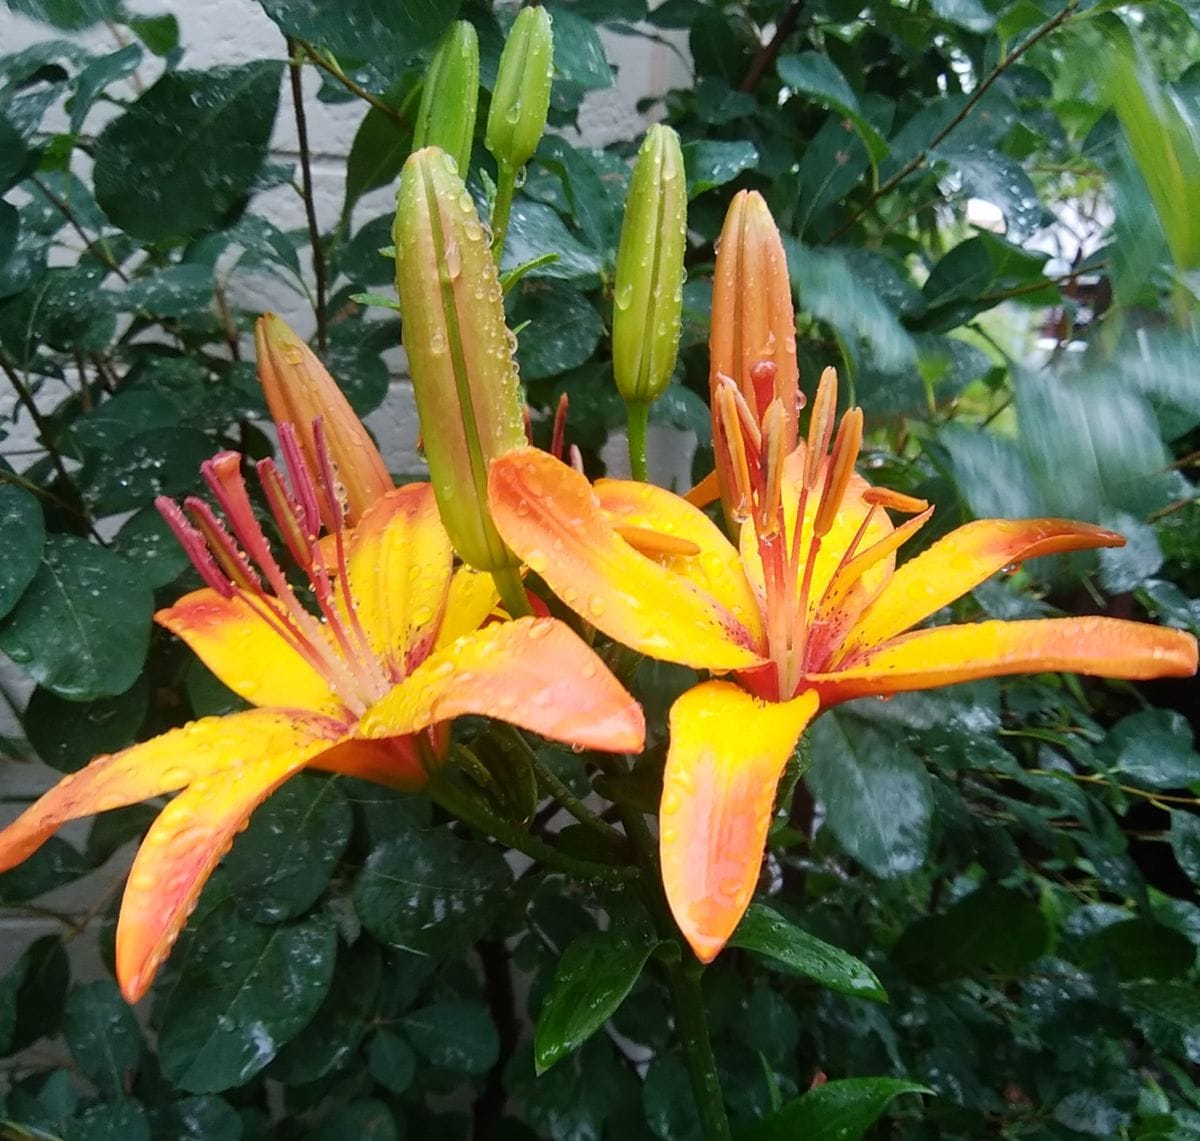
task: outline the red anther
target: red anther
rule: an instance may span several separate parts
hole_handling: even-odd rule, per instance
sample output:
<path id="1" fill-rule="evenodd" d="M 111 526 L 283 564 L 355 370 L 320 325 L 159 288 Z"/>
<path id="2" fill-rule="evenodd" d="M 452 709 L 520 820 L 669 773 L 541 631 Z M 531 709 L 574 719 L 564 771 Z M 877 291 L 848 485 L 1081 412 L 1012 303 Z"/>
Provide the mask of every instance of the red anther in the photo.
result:
<path id="1" fill-rule="evenodd" d="M 284 477 L 273 460 L 266 458 L 256 463 L 256 470 L 269 508 L 287 548 L 295 562 L 307 572 L 311 569 L 313 558 L 313 547 L 312 534 L 304 524 L 301 507 L 289 493 Z"/>
<path id="2" fill-rule="evenodd" d="M 568 394 L 564 392 L 559 399 L 555 414 L 551 441 L 550 454 L 556 458 L 562 459 L 565 440 L 565 432 L 569 401 Z"/>
<path id="3" fill-rule="evenodd" d="M 301 510 L 303 523 L 308 536 L 316 536 L 320 529 L 320 513 L 317 494 L 311 471 L 304 457 L 302 448 L 293 425 L 288 422 L 282 422 L 277 426 L 281 449 L 291 485 L 292 493 Z"/>
<path id="4" fill-rule="evenodd" d="M 236 588 L 259 595 L 263 594 L 263 588 L 245 553 L 240 549 L 232 536 L 207 503 L 197 497 L 189 497 L 184 500 L 183 506 L 192 523 L 198 531 L 220 570 Z"/>
<path id="5" fill-rule="evenodd" d="M 157 508 L 206 585 L 225 598 L 231 598 L 236 592 L 233 582 L 221 572 L 211 554 L 200 531 L 190 523 L 178 505 L 167 496 L 157 496 L 154 502 Z"/>
<path id="6" fill-rule="evenodd" d="M 337 475 L 325 435 L 322 419 L 318 417 L 313 420 L 314 447 L 319 468 L 320 489 L 324 494 L 325 501 L 324 506 L 328 513 L 330 531 L 338 535 L 344 530 L 345 510 Z"/>

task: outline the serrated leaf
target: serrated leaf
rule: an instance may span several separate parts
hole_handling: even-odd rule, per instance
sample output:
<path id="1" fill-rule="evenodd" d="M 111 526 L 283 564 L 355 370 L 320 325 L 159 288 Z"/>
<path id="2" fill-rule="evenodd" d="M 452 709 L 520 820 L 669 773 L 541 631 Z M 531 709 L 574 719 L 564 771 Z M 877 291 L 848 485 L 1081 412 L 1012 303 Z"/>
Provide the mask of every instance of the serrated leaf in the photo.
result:
<path id="1" fill-rule="evenodd" d="M 748 949 L 766 957 L 789 971 L 812 979 L 827 988 L 846 995 L 886 1002 L 887 994 L 879 980 L 867 965 L 852 955 L 806 932 L 769 907 L 756 903 L 751 905 L 729 941 L 729 945 Z"/>
<path id="2" fill-rule="evenodd" d="M 0 625 L 0 647 L 37 682 L 64 698 L 83 701 L 126 692 L 141 671 L 148 644 L 153 603 L 152 594 L 135 569 L 114 553 L 75 537 L 56 535 L 46 541 L 39 570 L 16 607 Z"/>
<path id="3" fill-rule="evenodd" d="M 609 1020 L 634 986 L 656 944 L 635 939 L 615 931 L 601 932 L 584 933 L 572 941 L 565 949 L 539 1013 L 534 1033 L 535 1066 L 540 1074 L 577 1048 Z"/>

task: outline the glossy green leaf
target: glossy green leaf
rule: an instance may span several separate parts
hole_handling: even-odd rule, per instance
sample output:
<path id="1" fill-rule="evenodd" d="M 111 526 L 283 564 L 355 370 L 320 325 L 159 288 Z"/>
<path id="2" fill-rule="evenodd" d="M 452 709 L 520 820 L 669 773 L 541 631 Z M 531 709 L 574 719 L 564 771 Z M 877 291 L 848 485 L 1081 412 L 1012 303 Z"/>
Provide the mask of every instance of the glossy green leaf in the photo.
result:
<path id="1" fill-rule="evenodd" d="M 144 506 L 159 495 L 174 496 L 192 490 L 196 484 L 200 464 L 213 454 L 213 443 L 209 436 L 194 428 L 181 427 L 141 433 L 94 459 L 90 467 L 91 477 L 84 488 L 85 498 L 98 515 L 107 515 Z"/>
<path id="2" fill-rule="evenodd" d="M 112 549 L 127 561 L 138 567 L 147 584 L 154 589 L 169 585 L 190 565 L 187 555 L 156 507 L 152 503 L 133 514 L 122 526 L 113 540 Z"/>
<path id="3" fill-rule="evenodd" d="M 129 234 L 147 241 L 178 240 L 213 227 L 230 211 L 238 206 L 250 189 L 264 159 L 278 103 L 282 65 L 274 61 L 255 61 L 241 66 L 166 73 L 140 97 L 126 113 L 108 125 L 96 141 L 95 185 L 97 200 L 111 221 Z"/>
<path id="4" fill-rule="evenodd" d="M 374 1033 L 367 1049 L 368 1069 L 376 1081 L 395 1094 L 403 1094 L 411 1085 L 416 1072 L 417 1061 L 412 1047 L 404 1036 L 382 1027 Z"/>
<path id="5" fill-rule="evenodd" d="M 220 1138 L 238 1139 L 242 1136 L 240 1120 L 235 1110 L 223 1099 L 211 1096 L 199 1096 L 186 1098 L 154 1107 L 150 1114 L 154 1138 L 170 1138 L 174 1141 L 207 1141 Z"/>
<path id="6" fill-rule="evenodd" d="M 0 481 L 0 535 L 3 541 L 4 557 L 0 562 L 0 619 L 10 613 L 35 576 L 41 563 L 45 537 L 42 510 L 38 500 L 28 491 L 14 483 Z M 0 466 L 0 480 L 5 474 L 5 468 Z"/>
<path id="7" fill-rule="evenodd" d="M 959 243 L 939 260 L 932 269 L 923 290 L 930 314 L 921 323 L 931 331 L 942 331 L 964 323 L 971 317 L 1012 298 L 1024 304 L 1054 304 L 1058 299 L 1058 290 L 1043 276 L 1046 254 L 1025 250 L 989 233 L 980 233 Z"/>
<path id="8" fill-rule="evenodd" d="M 642 1090 L 642 1098 L 646 1124 L 660 1141 L 701 1141 L 702 1129 L 691 1084 L 685 1064 L 677 1054 L 663 1053 L 655 1057 L 648 1068 Z"/>
<path id="9" fill-rule="evenodd" d="M 313 43 L 339 57 L 361 60 L 398 60 L 435 41 L 457 14 L 461 0 L 399 0 L 383 5 L 366 0 L 348 0 L 333 6 L 305 0 L 261 0 L 263 8 L 285 33 Z"/>
<path id="10" fill-rule="evenodd" d="M 212 266 L 183 263 L 158 270 L 146 277 L 136 279 L 125 290 L 125 302 L 130 307 L 159 317 L 180 318 L 204 312 L 212 313 L 214 284 Z"/>
<path id="11" fill-rule="evenodd" d="M 362 1098 L 336 1108 L 324 1119 L 318 1129 L 308 1136 L 311 1141 L 342 1141 L 353 1137 L 357 1141 L 400 1141 L 402 1134 L 398 1131 L 395 1119 L 387 1104 L 377 1098 Z"/>
<path id="12" fill-rule="evenodd" d="M 245 832 L 238 837 L 223 864 L 241 912 L 258 923 L 275 923 L 301 915 L 310 908 L 324 890 L 350 838 L 353 822 L 351 809 L 340 792 L 338 781 L 302 774 L 281 786 L 253 815 Z"/>
<path id="13" fill-rule="evenodd" d="M 108 1104 L 93 1105 L 84 1110 L 69 1123 L 63 1137 L 63 1141 L 152 1141 L 149 1120 L 142 1106 L 137 1102 L 126 1097 Z"/>
<path id="14" fill-rule="evenodd" d="M 559 375 L 579 366 L 592 356 L 604 331 L 603 322 L 593 306 L 582 293 L 565 285 L 549 281 L 530 280 L 517 291 L 509 322 L 514 326 L 529 322 L 518 336 L 518 360 L 522 378 L 528 381 Z"/>
<path id="15" fill-rule="evenodd" d="M 496 1028 L 482 1003 L 456 999 L 437 1002 L 406 1015 L 401 1024 L 407 1037 L 418 1052 L 434 1065 L 468 1073 L 486 1073 L 495 1063 L 499 1053 L 499 1040 Z"/>
<path id="16" fill-rule="evenodd" d="M 964 195 L 988 202 L 1000 210 L 1006 224 L 1005 234 L 1010 241 L 1025 242 L 1037 231 L 1053 222 L 1053 217 L 1042 203 L 1033 182 L 1020 164 L 990 148 L 968 144 L 939 148 L 934 154 L 954 171 L 961 183 Z"/>
<path id="17" fill-rule="evenodd" d="M 655 946 L 619 931 L 607 932 L 584 933 L 571 942 L 564 950 L 551 985 L 540 1010 L 534 1032 L 534 1056 L 538 1073 L 543 1072 L 577 1048 L 609 1020 L 634 986 Z"/>
<path id="18" fill-rule="evenodd" d="M 511 873 L 501 854 L 488 845 L 461 840 L 445 830 L 401 830 L 395 839 L 387 840 L 372 851 L 354 884 L 355 907 L 366 928 L 382 941 L 430 955 L 444 956 L 464 950 L 486 931 L 511 880 Z"/>
<path id="19" fill-rule="evenodd" d="M 72 536 L 52 536 L 46 542 L 39 571 L 16 607 L 0 626 L 0 647 L 37 682 L 62 697 L 82 701 L 125 692 L 139 675 L 147 648 L 153 604 L 151 593 L 133 567 L 107 550 Z"/>
<path id="20" fill-rule="evenodd" d="M 911 873 L 923 864 L 928 847 L 932 802 L 928 776 L 921 761 L 901 741 L 884 736 L 878 730 L 843 721 L 836 715 L 826 714 L 811 727 L 813 764 L 806 778 L 815 795 L 825 805 L 827 825 L 845 851 L 875 875 L 894 876 Z"/>
<path id="21" fill-rule="evenodd" d="M 1162 789 L 1187 787 L 1200 782 L 1200 756 L 1193 747 L 1193 737 L 1190 724 L 1182 714 L 1174 710 L 1151 708 L 1123 717 L 1110 731 L 1104 744 L 1105 752 L 1114 757 L 1114 766 L 1119 772 L 1145 786 Z"/>
<path id="22" fill-rule="evenodd" d="M 984 33 L 990 30 L 996 22 L 995 16 L 977 0 L 932 0 L 932 8 L 938 17 L 971 32 Z"/>
<path id="23" fill-rule="evenodd" d="M 109 85 L 133 74 L 141 61 L 143 51 L 137 44 L 129 44 L 110 54 L 94 60 L 81 70 L 75 81 L 75 91 L 67 105 L 70 115 L 70 127 L 73 132 L 78 132 L 82 126 L 88 112 L 98 97 Z"/>
<path id="24" fill-rule="evenodd" d="M 43 22 L 65 31 L 78 31 L 100 22 L 115 19 L 119 10 L 118 0 L 11 0 L 9 6 L 23 15 Z"/>
<path id="25" fill-rule="evenodd" d="M 139 17 L 134 15 L 127 19 L 128 26 L 154 55 L 165 57 L 179 46 L 179 27 L 177 18 L 172 14 Z"/>
<path id="26" fill-rule="evenodd" d="M 241 918 L 226 907 L 209 916 L 180 948 L 180 977 L 167 996 L 162 1010 L 158 1057 L 164 1073 L 178 1088 L 195 1093 L 217 1092 L 243 1084 L 265 1067 L 282 1045 L 296 1035 L 314 1015 L 329 988 L 335 964 L 337 936 L 331 920 L 320 914 L 295 923 L 263 926 Z"/>
<path id="27" fill-rule="evenodd" d="M 1176 810 L 1171 815 L 1170 843 L 1177 862 L 1193 883 L 1200 884 L 1200 817 L 1190 812 Z"/>
<path id="28" fill-rule="evenodd" d="M 569 9 L 558 6 L 553 13 L 553 57 L 556 84 L 567 84 L 586 90 L 607 88 L 613 85 L 613 73 L 607 61 L 601 39 L 591 22 Z"/>
<path id="29" fill-rule="evenodd" d="M 781 55 L 775 63 L 780 78 L 791 91 L 821 102 L 850 119 L 867 149 L 873 164 L 877 164 L 888 152 L 888 144 L 862 113 L 858 100 L 843 75 L 829 58 L 814 51 Z"/>
<path id="30" fill-rule="evenodd" d="M 529 277 L 544 277 L 590 285 L 598 279 L 603 263 L 600 255 L 573 236 L 553 209 L 541 203 L 518 198 L 512 209 L 501 269 L 509 271 L 552 250 L 560 256 L 556 260 L 531 271 Z"/>
<path id="31" fill-rule="evenodd" d="M 758 150 L 750 141 L 726 141 L 701 139 L 686 144 L 682 148 L 687 179 L 689 199 L 731 181 L 744 171 L 752 168 L 758 161 Z"/>
<path id="32" fill-rule="evenodd" d="M 102 753 L 115 752 L 130 745 L 144 720 L 149 706 L 149 685 L 143 675 L 124 693 L 87 702 L 67 701 L 49 690 L 40 687 L 32 693 L 23 718 L 23 725 L 29 741 L 43 761 L 62 772 L 74 772 Z"/>
<path id="33" fill-rule="evenodd" d="M 926 1087 L 903 1079 L 889 1078 L 852 1078 L 828 1082 L 790 1102 L 770 1117 L 751 1126 L 739 1134 L 739 1141 L 792 1141 L 801 1137 L 808 1141 L 858 1141 L 881 1116 L 895 1097 L 908 1093 L 930 1093 Z"/>
<path id="34" fill-rule="evenodd" d="M 1110 962 L 1120 979 L 1129 980 L 1149 978 L 1167 980 L 1185 975 L 1196 961 L 1196 950 L 1188 938 L 1177 931 L 1145 918 L 1130 918 L 1100 928 L 1083 941 L 1079 951 L 1079 960 L 1090 969 Z"/>
<path id="35" fill-rule="evenodd" d="M 1014 975 L 1049 948 L 1050 929 L 1045 916 L 1035 903 L 1016 890 L 988 883 L 957 902 L 945 913 L 919 919 L 902 934 L 892 951 L 893 960 L 915 979 L 930 981 L 954 977 L 985 969 L 1007 975 Z"/>
<path id="36" fill-rule="evenodd" d="M 354 206 L 364 193 L 393 182 L 397 177 L 413 146 L 413 132 L 411 122 L 406 120 L 401 123 L 378 107 L 372 106 L 368 110 L 354 136 L 347 162 L 342 217 L 348 219 Z M 397 110 L 411 86 L 408 82 L 392 86 L 381 98 L 384 103 Z"/>
<path id="37" fill-rule="evenodd" d="M 730 945 L 745 948 L 765 957 L 786 970 L 812 979 L 828 989 L 851 996 L 887 1002 L 887 994 L 879 980 L 867 965 L 852 955 L 812 935 L 791 923 L 776 911 L 762 904 L 752 904 L 729 941 Z"/>
<path id="38" fill-rule="evenodd" d="M 141 1058 L 143 1047 L 141 1034 L 134 1013 L 111 980 L 101 980 L 75 988 L 68 997 L 64 1013 L 63 1035 L 79 1070 L 93 1082 L 105 1098 L 119 1099 L 129 1088 Z"/>

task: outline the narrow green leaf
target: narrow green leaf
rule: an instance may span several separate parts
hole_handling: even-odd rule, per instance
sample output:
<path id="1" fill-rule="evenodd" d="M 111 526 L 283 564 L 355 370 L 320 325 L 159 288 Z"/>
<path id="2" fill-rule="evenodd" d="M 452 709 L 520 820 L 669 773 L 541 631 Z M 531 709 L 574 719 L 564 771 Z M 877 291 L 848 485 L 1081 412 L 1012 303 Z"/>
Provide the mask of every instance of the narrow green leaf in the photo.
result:
<path id="1" fill-rule="evenodd" d="M 751 905 L 729 942 L 731 946 L 738 946 L 765 956 L 788 970 L 812 979 L 830 989 L 846 995 L 886 1002 L 887 994 L 879 980 L 867 965 L 855 957 L 797 927 L 771 908 L 757 903 Z"/>
<path id="2" fill-rule="evenodd" d="M 827 1141 L 858 1141 L 878 1119 L 896 1096 L 908 1093 L 931 1093 L 925 1086 L 902 1079 L 888 1078 L 853 1078 L 828 1082 L 789 1103 L 772 1116 L 754 1124 L 740 1133 L 737 1141 Z"/>
<path id="3" fill-rule="evenodd" d="M 553 981 L 539 1013 L 534 1034 L 535 1065 L 540 1074 L 577 1048 L 608 1021 L 632 989 L 656 944 L 638 941 L 617 932 L 589 932 L 578 937 L 565 948 Z"/>
<path id="4" fill-rule="evenodd" d="M 798 54 L 779 56 L 776 67 L 781 80 L 792 90 L 824 103 L 850 119 L 868 151 L 873 166 L 888 154 L 887 142 L 862 114 L 857 98 L 842 73 L 830 59 L 814 51 L 809 51 Z"/>

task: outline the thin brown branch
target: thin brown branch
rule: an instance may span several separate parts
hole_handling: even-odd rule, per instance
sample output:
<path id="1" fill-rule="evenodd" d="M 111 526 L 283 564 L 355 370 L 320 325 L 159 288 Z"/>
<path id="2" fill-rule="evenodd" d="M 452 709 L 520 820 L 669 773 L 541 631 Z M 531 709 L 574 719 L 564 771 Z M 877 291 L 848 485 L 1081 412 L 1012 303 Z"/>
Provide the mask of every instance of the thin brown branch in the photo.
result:
<path id="1" fill-rule="evenodd" d="M 323 352 L 326 347 L 326 291 L 324 254 L 321 243 L 321 235 L 316 216 L 307 125 L 302 86 L 302 72 L 304 49 L 300 41 L 288 37 L 289 67 L 292 98 L 297 128 L 303 197 L 311 247 L 316 290 L 315 311 L 318 348 Z"/>
<path id="2" fill-rule="evenodd" d="M 11 361 L 0 353 L 0 367 L 11 383 L 19 401 L 29 414 L 36 428 L 42 443 L 56 471 L 68 487 L 74 486 L 73 480 L 57 447 L 49 424 L 38 407 L 32 392 Z"/>
<path id="3" fill-rule="evenodd" d="M 930 142 L 896 173 L 872 193 L 867 200 L 832 236 L 830 242 L 835 241 L 860 219 L 878 200 L 885 196 L 911 174 L 925 164 L 931 151 L 937 146 L 968 117 L 994 83 L 1033 46 L 1068 20 L 1078 6 L 1078 0 L 1069 0 L 1065 7 L 1041 25 L 1014 49 L 999 60 L 947 125 L 934 135 Z"/>
<path id="4" fill-rule="evenodd" d="M 35 173 L 30 180 L 64 218 L 84 243 L 88 251 L 125 283 L 130 279 L 101 240 L 92 240 L 74 215 L 67 203 L 58 198 Z"/>
<path id="5" fill-rule="evenodd" d="M 404 115 L 370 92 L 346 75 L 338 65 L 322 56 L 316 48 L 306 42 L 297 40 L 290 42 L 299 46 L 312 63 L 327 73 L 354 95 L 363 100 L 400 126 L 407 126 L 407 121 Z"/>
<path id="6" fill-rule="evenodd" d="M 793 0 L 778 22 L 775 32 L 770 41 L 759 50 L 738 89 L 744 93 L 752 93 L 764 75 L 774 63 L 779 54 L 786 39 L 797 27 L 804 5 L 804 0 Z"/>

